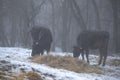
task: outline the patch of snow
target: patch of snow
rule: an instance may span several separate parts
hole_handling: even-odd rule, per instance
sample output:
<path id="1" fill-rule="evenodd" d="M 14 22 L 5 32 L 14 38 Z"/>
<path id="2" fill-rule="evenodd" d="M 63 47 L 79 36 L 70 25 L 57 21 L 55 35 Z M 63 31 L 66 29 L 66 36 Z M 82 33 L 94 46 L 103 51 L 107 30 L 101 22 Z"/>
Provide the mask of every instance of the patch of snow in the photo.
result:
<path id="1" fill-rule="evenodd" d="M 108 66 L 102 67 L 104 66 L 100 66 L 101 68 L 106 70 L 109 69 L 107 70 L 112 70 L 112 73 L 98 74 L 92 73 L 86 74 L 88 73 L 78 73 L 71 71 L 60 69 L 52 68 L 48 66 L 41 64 L 39 64 L 31 62 L 29 58 L 31 57 L 30 55 L 31 51 L 30 49 L 18 48 L 11 48 L 7 47 L 7 48 L 0 47 L 0 60 L 5 60 L 10 62 L 12 64 L 17 65 L 19 66 L 11 71 L 16 72 L 14 73 L 18 74 L 22 71 L 20 70 L 23 69 L 27 72 L 30 71 L 35 71 L 37 72 L 44 77 L 45 77 L 45 80 L 119 80 L 120 78 L 120 74 L 119 76 L 120 70 L 120 68 L 118 67 Z M 92 55 L 90 55 L 91 63 L 92 64 L 97 64 L 97 61 L 94 59 L 98 58 L 98 56 Z M 67 55 L 71 55 L 72 57 L 72 54 L 70 53 L 54 52 L 49 53 L 55 55 L 60 55 L 65 56 L 67 53 Z M 114 57 L 110 57 L 109 55 L 108 59 L 116 59 L 115 55 Z M 119 60 L 120 58 L 120 57 L 117 57 Z"/>

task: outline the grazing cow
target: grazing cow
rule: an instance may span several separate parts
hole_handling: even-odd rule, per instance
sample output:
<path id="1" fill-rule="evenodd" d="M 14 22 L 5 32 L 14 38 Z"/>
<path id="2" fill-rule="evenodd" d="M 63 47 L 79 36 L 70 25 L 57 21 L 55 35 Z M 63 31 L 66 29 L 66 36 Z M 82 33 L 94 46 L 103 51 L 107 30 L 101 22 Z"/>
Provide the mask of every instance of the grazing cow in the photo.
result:
<path id="1" fill-rule="evenodd" d="M 31 55 L 33 56 L 42 54 L 40 55 L 43 55 L 45 49 L 47 52 L 47 54 L 50 50 L 50 49 L 52 41 L 52 35 L 50 30 L 46 28 L 42 27 L 33 27 L 31 30 L 31 34 L 33 41 L 32 50 L 32 54 Z"/>
<path id="2" fill-rule="evenodd" d="M 76 45 L 73 49 L 73 56 L 75 57 L 79 57 L 80 53 L 82 53 L 82 58 L 84 61 L 84 51 L 86 54 L 87 61 L 89 64 L 89 55 L 88 57 L 89 53 L 89 49 L 99 49 L 100 55 L 100 59 L 98 64 L 100 65 L 103 59 L 103 64 L 102 65 L 104 66 L 106 61 L 107 55 L 107 51 L 109 39 L 109 33 L 105 31 L 85 31 L 83 32 L 82 32 L 78 35 L 77 40 L 77 47 Z"/>

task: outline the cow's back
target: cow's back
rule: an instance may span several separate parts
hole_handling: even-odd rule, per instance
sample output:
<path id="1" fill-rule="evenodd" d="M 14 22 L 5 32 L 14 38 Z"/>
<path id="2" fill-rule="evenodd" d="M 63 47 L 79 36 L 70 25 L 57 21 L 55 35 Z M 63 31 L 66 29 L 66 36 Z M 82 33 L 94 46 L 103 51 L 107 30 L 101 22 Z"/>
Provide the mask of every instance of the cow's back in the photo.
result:
<path id="1" fill-rule="evenodd" d="M 44 27 L 36 27 L 38 26 L 34 27 L 31 29 L 31 35 L 34 41 L 35 40 L 42 40 L 40 41 L 45 40 L 46 40 L 51 42 L 52 40 L 52 35 L 50 30 Z"/>
<path id="2" fill-rule="evenodd" d="M 105 31 L 83 31 L 85 32 L 81 32 L 77 38 L 77 43 L 79 47 L 86 49 L 91 48 L 92 49 L 96 49 L 100 47 L 108 45 L 107 44 L 107 42 L 109 38 L 109 33 Z"/>

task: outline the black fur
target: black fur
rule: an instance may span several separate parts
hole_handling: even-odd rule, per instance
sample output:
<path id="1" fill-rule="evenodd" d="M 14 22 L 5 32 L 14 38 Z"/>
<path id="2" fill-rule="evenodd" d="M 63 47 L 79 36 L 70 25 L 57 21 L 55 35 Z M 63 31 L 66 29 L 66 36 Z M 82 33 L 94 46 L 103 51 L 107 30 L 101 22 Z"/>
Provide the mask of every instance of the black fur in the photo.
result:
<path id="1" fill-rule="evenodd" d="M 42 27 L 33 27 L 31 30 L 31 34 L 33 41 L 32 50 L 32 54 L 31 55 L 33 56 L 42 54 L 40 55 L 43 55 L 45 49 L 47 52 L 47 54 L 50 50 L 50 49 L 52 41 L 52 35 L 50 30 L 46 28 Z"/>
<path id="2" fill-rule="evenodd" d="M 103 65 L 104 67 L 106 60 L 107 56 L 107 52 L 109 37 L 109 33 L 105 31 L 85 31 L 83 32 L 82 32 L 78 35 L 77 40 L 77 46 L 74 47 L 73 52 L 73 56 L 75 57 L 79 57 L 80 53 L 82 53 L 82 59 L 84 59 L 84 51 L 86 54 L 87 61 L 89 64 L 89 56 L 88 58 L 89 53 L 89 49 L 99 49 L 100 55 L 100 59 L 98 64 L 100 65 L 103 59 Z"/>

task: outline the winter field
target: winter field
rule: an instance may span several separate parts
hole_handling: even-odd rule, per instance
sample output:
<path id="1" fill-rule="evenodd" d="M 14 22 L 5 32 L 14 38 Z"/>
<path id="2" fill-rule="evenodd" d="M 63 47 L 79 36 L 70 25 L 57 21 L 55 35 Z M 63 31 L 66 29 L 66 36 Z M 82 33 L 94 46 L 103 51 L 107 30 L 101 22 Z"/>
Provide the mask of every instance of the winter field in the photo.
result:
<path id="1" fill-rule="evenodd" d="M 35 72 L 43 78 L 43 80 L 120 80 L 120 57 L 116 55 L 114 56 L 108 56 L 107 61 L 107 62 L 106 66 L 96 66 L 106 71 L 108 72 L 106 72 L 101 74 L 95 73 L 80 73 L 63 69 L 59 69 L 50 67 L 44 64 L 38 64 L 31 61 L 30 56 L 31 51 L 30 49 L 20 48 L 6 48 L 0 47 L 0 80 L 20 80 L 22 79 L 12 78 L 19 75 L 22 73 L 26 73 L 31 71 L 34 72 Z M 94 55 L 90 55 L 90 65 L 94 65 L 98 63 L 97 62 L 98 56 Z M 66 54 L 68 55 L 72 55 L 71 53 L 67 54 L 69 53 L 52 52 L 50 54 L 54 55 L 58 55 L 65 56 Z M 30 80 L 25 77 L 24 78 L 23 80 Z M 30 79 L 33 80 L 41 80 L 39 79 Z M 114 60 L 114 62 L 112 63 L 109 62 L 112 61 Z M 6 79 L 3 79 L 3 77 L 6 77 Z M 3 74 L 4 72 L 4 76 Z M 5 75 L 6 74 L 8 75 Z"/>

